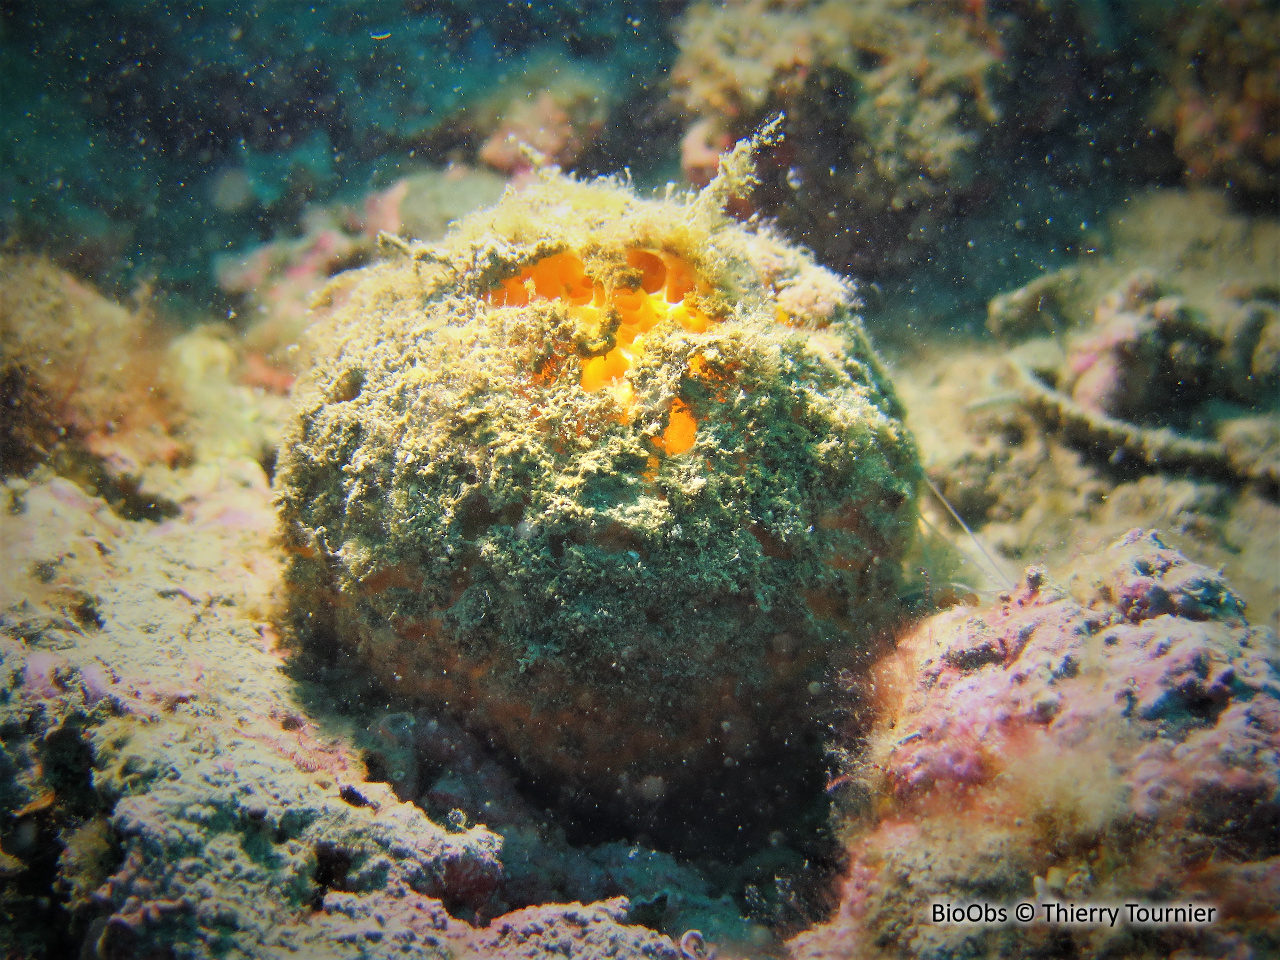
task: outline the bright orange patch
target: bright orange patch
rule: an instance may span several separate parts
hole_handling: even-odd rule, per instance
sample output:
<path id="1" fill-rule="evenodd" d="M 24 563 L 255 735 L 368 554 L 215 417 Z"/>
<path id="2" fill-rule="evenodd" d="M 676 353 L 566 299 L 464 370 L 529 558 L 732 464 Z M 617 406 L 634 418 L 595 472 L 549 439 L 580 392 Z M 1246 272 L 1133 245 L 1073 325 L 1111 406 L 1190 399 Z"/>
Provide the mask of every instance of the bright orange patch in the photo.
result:
<path id="1" fill-rule="evenodd" d="M 619 419 L 629 423 L 634 396 L 625 376 L 645 350 L 644 337 L 655 325 L 668 318 L 690 333 L 707 332 L 714 319 L 683 300 L 698 287 L 697 275 L 691 266 L 672 254 L 636 248 L 627 252 L 627 264 L 639 272 L 639 286 L 605 290 L 603 285 L 593 281 L 577 253 L 566 251 L 545 257 L 493 288 L 485 298 L 495 307 L 525 307 L 532 298 L 567 300 L 571 314 L 583 327 L 599 331 L 612 307 L 619 319 L 613 350 L 583 360 L 579 385 L 590 393 L 609 388 L 622 409 Z M 696 440 L 697 420 L 683 401 L 675 400 L 664 433 L 654 441 L 659 450 L 672 457 L 690 449 Z M 690 362 L 690 372 L 695 376 L 705 371 L 705 362 L 697 355 Z"/>
<path id="2" fill-rule="evenodd" d="M 627 265 L 638 268 L 642 274 L 641 287 L 647 294 L 652 294 L 662 290 L 665 284 L 667 269 L 662 256 L 646 250 L 636 249 L 627 252 Z"/>
<path id="3" fill-rule="evenodd" d="M 543 258 L 492 289 L 486 297 L 494 307 L 526 306 L 531 298 L 567 300 L 573 316 L 586 328 L 598 330 L 612 307 L 620 319 L 615 348 L 604 355 L 589 358 L 582 363 L 581 386 L 592 393 L 621 380 L 643 350 L 643 336 L 664 319 L 670 318 L 691 333 L 701 333 L 709 329 L 712 319 L 699 310 L 682 302 L 697 286 L 696 274 L 688 264 L 670 254 L 635 248 L 627 252 L 627 264 L 640 272 L 640 287 L 616 289 L 608 293 L 588 276 L 580 257 L 568 250 Z"/>
<path id="4" fill-rule="evenodd" d="M 589 392 L 594 392 L 605 385 L 622 377 L 631 364 L 627 352 L 620 348 L 616 348 L 605 354 L 589 358 L 584 362 L 581 380 L 582 387 Z"/>
<path id="5" fill-rule="evenodd" d="M 685 452 L 692 448 L 696 440 L 697 422 L 683 401 L 675 399 L 669 414 L 668 425 L 661 436 L 654 443 L 667 455 L 674 456 Z"/>

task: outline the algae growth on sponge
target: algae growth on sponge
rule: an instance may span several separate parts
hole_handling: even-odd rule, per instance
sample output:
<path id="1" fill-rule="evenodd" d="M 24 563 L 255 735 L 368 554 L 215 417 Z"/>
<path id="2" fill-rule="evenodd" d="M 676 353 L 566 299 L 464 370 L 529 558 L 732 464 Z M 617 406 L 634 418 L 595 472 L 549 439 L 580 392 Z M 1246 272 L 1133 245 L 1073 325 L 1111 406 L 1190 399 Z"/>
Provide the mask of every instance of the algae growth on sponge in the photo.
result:
<path id="1" fill-rule="evenodd" d="M 313 646 L 355 652 L 391 692 L 448 712 L 510 753 L 523 768 L 593 792 L 630 797 L 641 783 L 689 781 L 748 757 L 767 740 L 784 741 L 801 722 L 805 692 L 834 653 L 858 644 L 896 612 L 902 560 L 914 526 L 917 458 L 893 391 L 852 310 L 852 288 L 764 229 L 748 229 L 726 218 L 708 196 L 644 200 L 612 179 L 585 183 L 546 173 L 536 184 L 465 220 L 437 247 L 409 247 L 341 284 L 312 335 L 312 366 L 296 388 L 296 414 L 279 461 L 277 498 L 291 561 L 290 603 L 295 629 Z"/>

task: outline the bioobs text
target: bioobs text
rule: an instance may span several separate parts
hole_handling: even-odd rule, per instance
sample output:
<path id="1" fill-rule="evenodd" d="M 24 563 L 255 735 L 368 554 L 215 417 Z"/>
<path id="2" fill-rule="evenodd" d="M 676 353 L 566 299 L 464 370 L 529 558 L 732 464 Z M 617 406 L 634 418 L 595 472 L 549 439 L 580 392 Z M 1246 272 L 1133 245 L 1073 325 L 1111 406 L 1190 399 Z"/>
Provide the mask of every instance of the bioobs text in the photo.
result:
<path id="1" fill-rule="evenodd" d="M 1007 907 L 983 903 L 973 903 L 965 905 L 946 903 L 933 903 L 931 917 L 933 923 L 960 924 L 966 923 L 992 925 L 1008 923 L 1010 918 Z"/>

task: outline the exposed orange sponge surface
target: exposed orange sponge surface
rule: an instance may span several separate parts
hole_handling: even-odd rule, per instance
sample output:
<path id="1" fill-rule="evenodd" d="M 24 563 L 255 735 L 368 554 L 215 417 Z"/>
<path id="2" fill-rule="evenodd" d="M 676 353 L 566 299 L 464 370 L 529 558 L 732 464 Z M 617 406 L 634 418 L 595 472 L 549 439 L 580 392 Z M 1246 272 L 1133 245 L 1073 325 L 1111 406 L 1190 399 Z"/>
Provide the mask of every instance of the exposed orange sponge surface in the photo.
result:
<path id="1" fill-rule="evenodd" d="M 612 348 L 583 360 L 579 384 L 589 393 L 610 387 L 625 412 L 633 402 L 633 392 L 624 377 L 646 351 L 645 334 L 667 319 L 692 334 L 707 332 L 714 320 L 696 306 L 684 303 L 688 294 L 698 291 L 698 275 L 690 265 L 670 253 L 637 248 L 627 251 L 626 263 L 639 272 L 639 285 L 608 288 L 588 275 L 582 259 L 572 251 L 564 251 L 542 258 L 522 270 L 518 275 L 504 280 L 487 294 L 488 303 L 496 307 L 521 307 L 536 299 L 566 301 L 573 318 L 594 335 L 605 334 L 616 317 Z M 678 399 L 673 402 L 664 433 L 653 441 L 656 447 L 670 457 L 690 450 L 696 441 L 697 421 L 687 405 Z"/>
<path id="2" fill-rule="evenodd" d="M 688 408 L 681 400 L 677 399 L 673 401 L 669 416 L 668 426 L 656 443 L 668 455 L 677 455 L 691 449 L 696 439 L 697 421 Z"/>

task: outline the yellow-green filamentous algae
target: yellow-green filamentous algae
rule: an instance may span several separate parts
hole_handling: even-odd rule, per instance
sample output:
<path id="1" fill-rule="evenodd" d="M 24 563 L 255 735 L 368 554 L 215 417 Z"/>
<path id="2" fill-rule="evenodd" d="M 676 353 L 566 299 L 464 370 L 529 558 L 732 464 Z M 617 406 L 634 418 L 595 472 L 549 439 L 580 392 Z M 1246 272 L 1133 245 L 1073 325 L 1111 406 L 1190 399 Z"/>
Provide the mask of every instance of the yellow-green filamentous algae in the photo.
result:
<path id="1" fill-rule="evenodd" d="M 595 792 L 653 797 L 656 785 L 694 778 L 750 752 L 758 737 L 783 738 L 800 723 L 806 692 L 836 654 L 863 643 L 893 615 L 915 519 L 918 460 L 898 402 L 854 312 L 853 288 L 763 227 L 741 226 L 720 211 L 735 166 L 730 157 L 723 175 L 700 195 L 645 200 L 614 179 L 582 183 L 552 171 L 460 223 L 438 247 L 407 246 L 330 292 L 331 309 L 312 330 L 313 364 L 296 389 L 296 412 L 278 463 L 278 505 L 292 560 L 288 585 L 293 626 L 313 641 L 355 651 L 391 692 L 450 713 L 510 753 L 527 771 Z"/>

